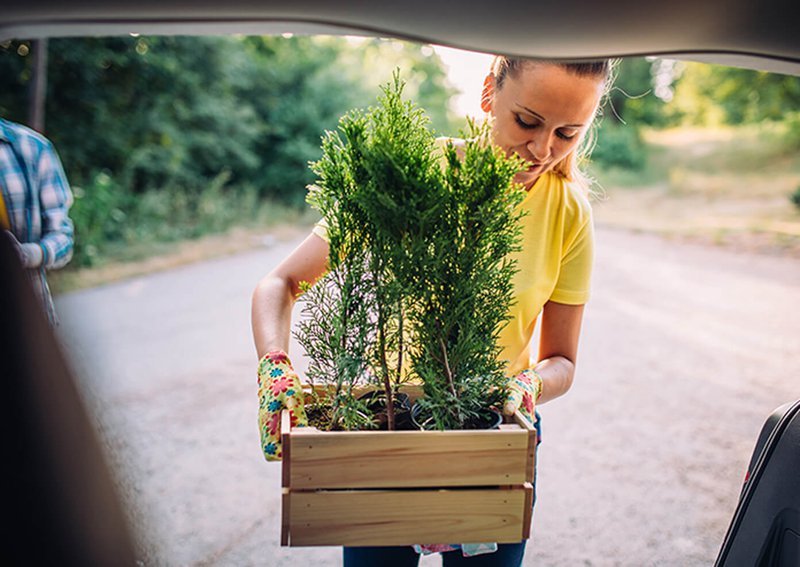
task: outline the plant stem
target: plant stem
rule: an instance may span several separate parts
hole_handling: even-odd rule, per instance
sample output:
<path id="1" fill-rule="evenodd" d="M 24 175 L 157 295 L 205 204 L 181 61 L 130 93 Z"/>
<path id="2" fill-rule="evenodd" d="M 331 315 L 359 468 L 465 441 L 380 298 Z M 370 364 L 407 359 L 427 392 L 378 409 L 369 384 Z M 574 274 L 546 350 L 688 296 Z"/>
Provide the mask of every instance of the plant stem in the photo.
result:
<path id="1" fill-rule="evenodd" d="M 398 356 L 396 380 L 399 382 L 402 375 L 402 366 L 404 345 L 403 336 L 403 323 L 404 321 L 402 305 L 402 299 L 398 299 Z"/>
<path id="2" fill-rule="evenodd" d="M 443 360 L 445 367 L 445 371 L 447 379 L 448 384 L 451 392 L 456 399 L 458 399 L 458 397 L 454 382 L 454 377 L 450 368 L 448 359 L 446 346 L 443 340 L 440 337 L 439 342 L 443 356 Z"/>
<path id="3" fill-rule="evenodd" d="M 392 386 L 389 375 L 389 371 L 386 353 L 385 320 L 385 313 L 381 302 L 379 300 L 378 305 L 378 327 L 379 347 L 381 368 L 387 408 L 387 426 L 388 430 L 395 430 L 395 416 L 394 411 Z"/>

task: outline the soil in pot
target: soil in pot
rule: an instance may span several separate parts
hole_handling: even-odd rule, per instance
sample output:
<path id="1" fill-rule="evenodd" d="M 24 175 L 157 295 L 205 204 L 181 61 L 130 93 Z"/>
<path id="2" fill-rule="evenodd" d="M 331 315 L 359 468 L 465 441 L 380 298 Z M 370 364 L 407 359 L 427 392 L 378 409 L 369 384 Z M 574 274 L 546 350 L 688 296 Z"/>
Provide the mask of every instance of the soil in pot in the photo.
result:
<path id="1" fill-rule="evenodd" d="M 388 416 L 386 406 L 386 398 L 383 391 L 375 390 L 362 395 L 358 398 L 365 403 L 373 415 L 378 430 L 388 430 Z M 398 392 L 394 394 L 393 404 L 395 409 L 395 430 L 411 430 L 418 429 L 413 423 L 411 416 L 411 404 L 410 399 L 407 394 Z"/>
<path id="2" fill-rule="evenodd" d="M 322 430 L 326 430 L 330 429 L 331 419 L 331 406 L 323 404 L 314 403 L 305 405 L 305 410 L 309 426 Z"/>
<path id="3" fill-rule="evenodd" d="M 484 411 L 485 413 L 466 423 L 463 429 L 468 430 L 493 429 L 498 429 L 504 419 L 501 412 L 492 409 Z M 414 403 L 411 410 L 411 419 L 413 423 L 414 429 L 429 430 L 435 430 L 434 422 L 432 416 L 427 412 L 418 403 Z"/>

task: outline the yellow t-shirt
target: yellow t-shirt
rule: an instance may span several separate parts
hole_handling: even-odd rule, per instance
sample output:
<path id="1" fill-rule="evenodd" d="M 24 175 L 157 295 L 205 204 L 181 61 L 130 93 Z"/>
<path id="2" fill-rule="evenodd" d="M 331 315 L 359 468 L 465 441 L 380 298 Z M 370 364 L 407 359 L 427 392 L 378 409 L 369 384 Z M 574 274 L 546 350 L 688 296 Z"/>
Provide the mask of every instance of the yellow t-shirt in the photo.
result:
<path id="1" fill-rule="evenodd" d="M 514 254 L 518 270 L 513 280 L 514 302 L 510 310 L 510 320 L 499 336 L 499 343 L 502 347 L 502 358 L 510 362 L 506 374 L 513 375 L 536 362 L 532 356 L 530 344 L 538 317 L 547 301 L 571 305 L 580 305 L 588 302 L 593 261 L 593 228 L 590 204 L 582 188 L 565 180 L 557 174 L 550 172 L 541 176 L 530 189 L 520 207 L 524 210 L 521 251 Z"/>
<path id="2" fill-rule="evenodd" d="M 502 359 L 510 361 L 505 374 L 512 376 L 536 363 L 530 345 L 538 317 L 547 301 L 571 305 L 580 305 L 588 302 L 593 261 L 593 227 L 590 203 L 584 191 L 578 184 L 567 181 L 557 174 L 550 172 L 541 176 L 529 190 L 520 206 L 523 210 L 521 250 L 514 254 L 518 270 L 513 279 L 514 295 L 507 324 L 498 336 Z M 323 220 L 313 228 L 314 233 L 327 241 L 327 228 Z M 444 140 L 439 139 L 442 148 Z"/>

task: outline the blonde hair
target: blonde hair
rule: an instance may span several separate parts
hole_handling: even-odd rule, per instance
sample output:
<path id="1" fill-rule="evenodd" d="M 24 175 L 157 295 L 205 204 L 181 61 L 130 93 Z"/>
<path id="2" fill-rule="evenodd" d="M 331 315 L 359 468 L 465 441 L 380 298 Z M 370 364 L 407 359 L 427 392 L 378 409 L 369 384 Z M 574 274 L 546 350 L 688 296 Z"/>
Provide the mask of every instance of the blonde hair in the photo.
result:
<path id="1" fill-rule="evenodd" d="M 508 76 L 517 77 L 525 64 L 533 64 L 540 63 L 558 66 L 579 77 L 597 77 L 603 81 L 603 92 L 597 114 L 601 113 L 602 103 L 607 97 L 613 85 L 618 59 L 604 59 L 581 62 L 546 60 L 534 60 L 519 58 L 515 58 L 499 55 L 494 58 L 490 70 L 495 78 L 495 88 L 499 90 Z M 582 163 L 588 159 L 596 143 L 597 136 L 595 119 L 590 126 L 577 146 L 552 168 L 554 172 L 569 181 L 576 181 L 588 190 L 593 182 L 581 168 Z"/>

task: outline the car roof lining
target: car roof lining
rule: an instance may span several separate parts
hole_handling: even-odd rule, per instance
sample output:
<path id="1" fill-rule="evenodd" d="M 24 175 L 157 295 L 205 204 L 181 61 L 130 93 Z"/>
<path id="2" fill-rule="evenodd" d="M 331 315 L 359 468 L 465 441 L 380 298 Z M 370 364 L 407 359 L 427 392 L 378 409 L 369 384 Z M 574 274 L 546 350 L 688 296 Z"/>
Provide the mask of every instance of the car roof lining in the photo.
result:
<path id="1" fill-rule="evenodd" d="M 549 59 L 586 59 L 650 55 L 800 75 L 800 45 L 789 6 L 785 0 L 766 0 L 756 4 L 749 0 L 673 0 L 668 3 L 642 3 L 637 0 L 606 0 L 589 4 L 578 0 L 518 1 L 498 0 L 493 3 L 461 3 L 455 11 L 451 0 L 405 0 L 402 4 L 348 0 L 294 0 L 290 3 L 274 0 L 228 0 L 222 5 L 216 0 L 73 0 L 66 4 L 58 0 L 30 0 L 5 6 L 0 28 L 0 41 L 18 38 L 125 35 L 129 33 L 168 35 L 196 35 L 223 34 L 270 35 L 282 33 L 389 37 L 484 52 Z"/>

